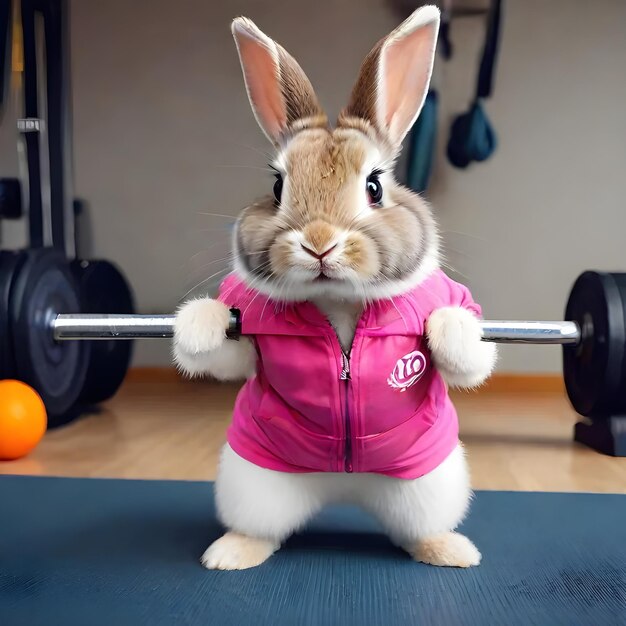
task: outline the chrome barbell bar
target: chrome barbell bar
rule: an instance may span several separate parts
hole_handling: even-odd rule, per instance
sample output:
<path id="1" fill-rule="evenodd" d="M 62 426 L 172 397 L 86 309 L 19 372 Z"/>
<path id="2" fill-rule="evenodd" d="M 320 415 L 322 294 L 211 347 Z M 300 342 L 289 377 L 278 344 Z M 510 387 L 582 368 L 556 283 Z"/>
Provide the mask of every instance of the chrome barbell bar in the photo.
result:
<path id="1" fill-rule="evenodd" d="M 54 317 L 51 324 L 54 339 L 58 341 L 73 340 L 118 340 L 141 338 L 171 338 L 174 333 L 175 315 L 110 315 L 88 314 L 62 314 Z M 502 321 L 484 320 L 480 322 L 484 341 L 514 344 L 518 343 L 537 344 L 579 344 L 581 337 L 580 327 L 573 321 Z M 234 338 L 238 336 L 240 327 L 238 310 L 231 310 L 231 319 L 226 335 Z"/>

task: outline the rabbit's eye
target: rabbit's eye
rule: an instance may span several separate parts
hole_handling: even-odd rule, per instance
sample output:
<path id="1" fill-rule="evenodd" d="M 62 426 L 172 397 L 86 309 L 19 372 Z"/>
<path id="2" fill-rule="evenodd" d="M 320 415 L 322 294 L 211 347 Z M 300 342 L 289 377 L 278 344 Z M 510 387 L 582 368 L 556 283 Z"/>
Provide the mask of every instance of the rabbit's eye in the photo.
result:
<path id="1" fill-rule="evenodd" d="M 371 205 L 380 205 L 382 200 L 383 190 L 379 177 L 381 172 L 376 170 L 366 178 L 366 190 L 368 195 L 369 201 Z"/>
<path id="2" fill-rule="evenodd" d="M 280 204 L 281 200 L 283 184 L 283 180 L 280 173 L 276 173 L 275 176 L 276 179 L 273 188 L 273 192 L 275 199 L 275 203 L 277 206 Z"/>

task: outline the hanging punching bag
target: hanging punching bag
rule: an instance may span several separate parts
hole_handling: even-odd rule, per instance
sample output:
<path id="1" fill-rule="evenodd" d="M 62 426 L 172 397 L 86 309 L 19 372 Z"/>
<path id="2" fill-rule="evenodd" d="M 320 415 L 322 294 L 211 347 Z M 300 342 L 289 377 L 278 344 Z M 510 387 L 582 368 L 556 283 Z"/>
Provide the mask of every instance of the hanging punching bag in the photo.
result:
<path id="1" fill-rule="evenodd" d="M 475 99 L 467 112 L 456 117 L 452 125 L 447 150 L 447 156 L 452 165 L 459 168 L 465 168 L 473 162 L 480 162 L 489 158 L 495 150 L 497 145 L 497 137 L 482 105 L 482 100 L 491 96 L 494 82 L 496 60 L 500 36 L 502 7 L 502 0 L 492 0 L 482 58 L 480 65 Z"/>

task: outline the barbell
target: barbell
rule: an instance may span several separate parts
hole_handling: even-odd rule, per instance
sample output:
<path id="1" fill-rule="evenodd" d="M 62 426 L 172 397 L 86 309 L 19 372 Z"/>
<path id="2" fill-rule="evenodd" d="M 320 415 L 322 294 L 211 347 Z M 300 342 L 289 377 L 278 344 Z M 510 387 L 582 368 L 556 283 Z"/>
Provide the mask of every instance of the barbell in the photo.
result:
<path id="1" fill-rule="evenodd" d="M 605 417 L 626 412 L 626 274 L 615 274 L 596 272 L 585 272 L 576 281 L 570 293 L 566 309 L 567 321 L 502 321 L 484 320 L 480 322 L 483 341 L 511 344 L 557 344 L 563 346 L 564 379 L 568 395 L 575 409 L 582 415 L 589 417 Z M 121 315 L 49 314 L 46 334 L 56 342 L 72 340 L 116 340 L 140 338 L 169 338 L 173 336 L 175 315 Z M 225 334 L 230 338 L 237 338 L 241 331 L 241 315 L 237 309 L 231 309 L 230 322 Z"/>
<path id="2" fill-rule="evenodd" d="M 483 341 L 512 344 L 555 344 L 563 346 L 563 366 L 566 389 L 573 407 L 582 415 L 592 418 L 592 422 L 579 422 L 575 428 L 575 439 L 608 454 L 626 456 L 626 418 L 619 416 L 626 413 L 626 274 L 614 274 L 595 272 L 584 272 L 576 281 L 570 293 L 566 309 L 567 321 L 504 321 L 482 320 L 480 324 Z M 110 315 L 52 314 L 47 318 L 49 326 L 46 331 L 56 342 L 76 340 L 116 340 L 140 338 L 171 338 L 174 333 L 175 315 Z M 241 335 L 241 312 L 234 307 L 230 312 L 229 326 L 225 330 L 227 338 L 236 339 Z"/>
<path id="3" fill-rule="evenodd" d="M 4 252 L 0 260 L 0 377 L 18 377 L 40 391 L 50 414 L 60 414 L 80 402 L 81 392 L 86 380 L 86 349 L 92 350 L 99 340 L 108 341 L 107 346 L 119 345 L 118 341 L 140 338 L 167 338 L 173 336 L 175 315 L 98 314 L 83 305 L 76 278 L 68 268 L 66 260 L 51 252 L 30 251 L 25 259 L 17 259 Z M 592 419 L 592 425 L 582 423 L 577 425 L 576 438 L 606 452 L 626 456 L 626 417 L 626 390 L 626 274 L 589 271 L 580 275 L 571 289 L 565 312 L 565 321 L 481 321 L 483 340 L 501 343 L 556 344 L 563 347 L 563 374 L 568 397 L 578 413 Z M 228 337 L 237 338 L 241 331 L 241 314 L 232 308 L 229 327 L 225 331 Z M 127 357 L 120 365 L 117 380 L 121 380 L 128 364 Z"/>
<path id="4" fill-rule="evenodd" d="M 55 341 L 80 340 L 116 340 L 143 338 L 171 338 L 174 334 L 175 315 L 58 314 L 51 321 L 51 331 Z M 581 330 L 576 322 L 524 321 L 481 321 L 482 341 L 505 343 L 559 344 L 577 345 L 581 339 Z M 226 337 L 236 338 L 241 334 L 240 313 L 238 309 L 231 309 L 229 326 L 226 330 Z"/>

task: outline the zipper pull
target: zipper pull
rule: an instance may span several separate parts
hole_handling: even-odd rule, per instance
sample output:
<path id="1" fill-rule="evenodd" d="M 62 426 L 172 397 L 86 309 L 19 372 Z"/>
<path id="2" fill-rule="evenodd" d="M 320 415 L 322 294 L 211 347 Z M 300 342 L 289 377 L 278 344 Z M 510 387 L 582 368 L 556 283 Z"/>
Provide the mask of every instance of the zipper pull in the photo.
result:
<path id="1" fill-rule="evenodd" d="M 348 356 L 342 350 L 342 368 L 340 378 L 340 380 L 351 380 L 350 373 L 350 364 Z"/>

